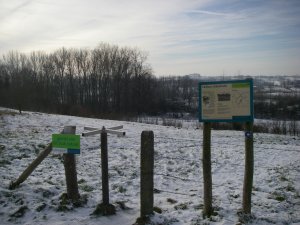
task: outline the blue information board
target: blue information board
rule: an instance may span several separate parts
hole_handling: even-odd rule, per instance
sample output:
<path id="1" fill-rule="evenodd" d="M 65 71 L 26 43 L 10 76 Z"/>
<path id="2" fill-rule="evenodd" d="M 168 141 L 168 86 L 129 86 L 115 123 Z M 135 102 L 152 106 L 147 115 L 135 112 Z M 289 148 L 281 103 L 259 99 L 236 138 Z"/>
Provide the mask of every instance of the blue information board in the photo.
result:
<path id="1" fill-rule="evenodd" d="M 240 122 L 253 121 L 254 117 L 253 98 L 253 79 L 247 79 L 245 80 L 214 81 L 212 82 L 199 82 L 199 122 Z"/>

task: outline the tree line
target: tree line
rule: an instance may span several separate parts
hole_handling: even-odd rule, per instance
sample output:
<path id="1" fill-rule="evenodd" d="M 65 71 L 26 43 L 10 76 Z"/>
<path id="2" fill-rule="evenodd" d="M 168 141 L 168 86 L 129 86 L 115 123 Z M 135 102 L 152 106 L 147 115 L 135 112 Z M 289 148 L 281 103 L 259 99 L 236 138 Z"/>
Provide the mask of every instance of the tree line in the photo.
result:
<path id="1" fill-rule="evenodd" d="M 61 48 L 51 53 L 40 51 L 35 51 L 28 54 L 12 51 L 4 55 L 0 60 L 0 105 L 20 110 L 26 110 L 39 111 L 72 115 L 101 117 L 106 118 L 118 118 L 143 114 L 152 115 L 164 115 L 169 112 L 175 117 L 179 117 L 187 113 L 197 118 L 198 106 L 198 84 L 200 80 L 208 81 L 225 79 L 224 77 L 176 76 L 155 77 L 147 60 L 147 54 L 136 48 L 121 47 L 105 43 L 101 43 L 93 49 L 87 49 Z M 285 120 L 300 120 L 300 93 L 292 92 L 294 94 L 277 93 L 272 78 L 254 77 L 254 106 L 256 118 L 263 118 Z M 292 90 L 300 86 L 293 80 L 281 80 L 287 90 Z M 247 77 L 226 77 L 226 79 L 244 79 Z"/>
<path id="2" fill-rule="evenodd" d="M 61 48 L 51 53 L 47 53 L 40 51 L 34 51 L 29 54 L 25 54 L 14 51 L 7 53 L 0 61 L 0 105 L 18 109 L 20 112 L 25 109 L 30 110 L 79 115 L 103 115 L 111 116 L 114 114 L 123 114 L 151 112 L 155 109 L 155 80 L 150 66 L 147 62 L 147 54 L 136 49 L 101 43 L 95 48 L 91 50 L 85 49 L 71 49 Z"/>
<path id="3" fill-rule="evenodd" d="M 136 48 L 120 47 L 101 42 L 95 49 L 73 49 L 61 48 L 51 53 L 40 51 L 34 51 L 28 54 L 12 51 L 4 55 L 0 61 L 0 105 L 20 110 L 27 110 L 48 112 L 72 115 L 91 116 L 111 118 L 145 114 L 152 115 L 163 114 L 167 112 L 190 112 L 195 113 L 197 109 L 197 81 L 186 77 L 175 77 L 169 76 L 157 78 L 153 75 L 152 68 L 147 62 L 147 54 Z"/>

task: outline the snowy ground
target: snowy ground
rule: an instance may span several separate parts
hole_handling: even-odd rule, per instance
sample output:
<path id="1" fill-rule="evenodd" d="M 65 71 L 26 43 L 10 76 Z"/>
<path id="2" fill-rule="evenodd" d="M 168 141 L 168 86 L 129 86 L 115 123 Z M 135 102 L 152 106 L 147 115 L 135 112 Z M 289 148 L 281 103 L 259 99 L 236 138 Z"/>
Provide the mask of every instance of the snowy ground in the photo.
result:
<path id="1" fill-rule="evenodd" d="M 228 131 L 212 131 L 212 151 L 213 205 L 217 214 L 210 219 L 202 219 L 203 200 L 202 167 L 201 158 L 202 130 L 184 127 L 180 129 L 171 127 L 119 121 L 104 120 L 28 112 L 22 114 L 12 113 L 0 107 L 0 224 L 26 224 L 30 225 L 47 224 L 61 225 L 66 224 L 104 224 L 125 225 L 133 224 L 139 215 L 140 147 L 140 135 L 143 130 L 153 130 L 155 137 L 155 179 L 154 184 L 156 191 L 154 198 L 155 205 L 163 211 L 160 215 L 156 213 L 153 220 L 158 224 L 191 225 L 201 224 L 232 225 L 244 223 L 251 224 L 300 224 L 300 137 L 263 134 L 255 134 L 255 164 L 254 183 L 252 201 L 252 218 L 239 217 L 238 212 L 241 208 L 244 170 L 244 132 Z M 77 157 L 77 168 L 80 194 L 87 197 L 87 202 L 81 207 L 74 207 L 70 204 L 62 207 L 60 196 L 66 191 L 64 170 L 61 157 L 52 153 L 43 161 L 26 181 L 13 191 L 8 189 L 10 182 L 18 177 L 26 167 L 51 140 L 51 134 L 60 132 L 65 125 L 76 125 L 78 134 L 82 134 L 84 126 L 105 127 L 124 125 L 125 137 L 119 137 L 112 135 L 108 136 L 109 163 L 110 199 L 117 209 L 116 215 L 107 217 L 96 217 L 91 215 L 102 198 L 101 185 L 99 136 L 81 138 L 81 154 Z"/>

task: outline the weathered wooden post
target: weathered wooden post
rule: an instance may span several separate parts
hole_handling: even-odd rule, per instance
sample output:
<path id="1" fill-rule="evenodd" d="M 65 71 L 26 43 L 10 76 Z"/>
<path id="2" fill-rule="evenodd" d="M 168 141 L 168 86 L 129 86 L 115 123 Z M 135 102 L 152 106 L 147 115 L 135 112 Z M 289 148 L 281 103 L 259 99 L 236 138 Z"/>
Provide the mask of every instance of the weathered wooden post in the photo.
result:
<path id="1" fill-rule="evenodd" d="M 233 123 L 238 122 L 246 122 L 246 136 L 245 143 L 246 147 L 245 160 L 245 171 L 243 193 L 243 213 L 251 213 L 251 195 L 253 180 L 253 122 L 254 118 L 253 97 L 253 79 L 246 79 L 244 80 L 213 81 L 207 82 L 199 82 L 199 121 L 204 122 L 203 135 L 203 169 L 204 191 L 204 206 L 203 215 L 209 217 L 213 214 L 212 199 L 212 187 L 211 164 L 211 122 L 229 122 Z"/>
<path id="2" fill-rule="evenodd" d="M 10 189 L 14 189 L 17 187 L 26 180 L 29 176 L 35 169 L 49 154 L 52 150 L 52 143 L 51 143 L 47 145 L 47 146 L 38 156 L 23 172 L 18 178 L 17 180 L 11 182 L 9 188 Z"/>
<path id="3" fill-rule="evenodd" d="M 141 210 L 140 215 L 142 219 L 145 218 L 153 213 L 153 207 L 154 199 L 153 195 L 154 185 L 153 179 L 154 171 L 154 136 L 153 131 L 143 131 L 141 135 L 141 181 L 140 192 Z"/>
<path id="4" fill-rule="evenodd" d="M 74 201 L 78 200 L 80 197 L 78 189 L 77 175 L 76 166 L 76 162 L 75 155 L 73 154 L 63 154 L 64 164 L 66 181 L 67 189 L 67 194 L 68 198 Z M 75 134 L 76 132 L 76 126 L 65 126 L 63 132 L 63 134 Z"/>
<path id="5" fill-rule="evenodd" d="M 253 122 L 246 122 L 245 127 L 245 169 L 244 176 L 243 197 L 243 213 L 250 214 L 251 214 L 251 198 L 253 182 L 254 165 L 254 161 L 253 140 Z"/>
<path id="6" fill-rule="evenodd" d="M 106 129 L 103 125 L 102 129 L 90 127 L 84 127 L 84 130 L 88 130 L 88 132 L 82 133 L 82 136 L 90 136 L 98 134 L 100 134 L 101 146 L 101 167 L 102 179 L 101 177 L 102 183 L 102 203 L 97 205 L 96 210 L 92 213 L 95 215 L 111 215 L 115 214 L 115 209 L 114 205 L 110 204 L 109 201 L 109 185 L 108 164 L 108 150 L 107 135 L 108 133 L 113 134 L 115 134 L 119 136 L 125 136 L 125 132 L 119 131 L 115 131 L 123 128 L 123 126 L 119 126 L 108 128 Z"/>
<path id="7" fill-rule="evenodd" d="M 211 123 L 209 122 L 204 122 L 203 133 L 203 154 L 202 158 L 203 170 L 204 192 L 204 205 L 203 216 L 205 217 L 209 217 L 211 216 L 213 212 L 212 201 L 212 185 L 211 164 Z"/>
<path id="8" fill-rule="evenodd" d="M 103 204 L 105 205 L 109 205 L 109 189 L 108 170 L 108 162 L 107 143 L 107 133 L 104 127 L 102 128 L 101 137 L 101 159 L 102 177 L 102 194 Z"/>
<path id="9" fill-rule="evenodd" d="M 107 136 L 108 130 L 106 130 L 104 126 L 101 130 L 96 130 L 98 131 L 94 133 L 99 133 L 100 131 L 101 145 L 101 163 L 102 183 L 102 203 L 98 204 L 94 212 L 92 213 L 95 215 L 104 215 L 104 216 L 108 215 L 112 215 L 116 213 L 116 211 L 114 205 L 110 204 L 109 201 L 109 191 L 108 162 L 108 153 L 107 140 Z M 91 131 L 90 134 L 93 134 L 93 131 Z"/>

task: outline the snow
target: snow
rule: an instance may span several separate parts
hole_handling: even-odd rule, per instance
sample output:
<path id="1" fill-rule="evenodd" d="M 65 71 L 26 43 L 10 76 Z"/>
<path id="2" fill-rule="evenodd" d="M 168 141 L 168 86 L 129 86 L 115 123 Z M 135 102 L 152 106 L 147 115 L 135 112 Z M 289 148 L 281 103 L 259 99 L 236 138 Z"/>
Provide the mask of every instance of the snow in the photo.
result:
<path id="1" fill-rule="evenodd" d="M 8 109 L 0 108 L 0 171 L 1 175 L 0 192 L 0 224 L 26 224 L 30 225 L 47 224 L 61 225 L 66 224 L 107 224 L 122 225 L 133 224 L 139 216 L 140 198 L 140 135 L 143 130 L 153 130 L 155 137 L 155 171 L 154 184 L 156 191 L 154 198 L 154 205 L 162 210 L 161 214 L 156 213 L 152 219 L 152 224 L 172 224 L 177 225 L 190 224 L 194 225 L 199 224 L 229 225 L 242 223 L 261 225 L 270 224 L 300 224 L 300 137 L 276 135 L 258 133 L 254 135 L 255 167 L 252 200 L 252 217 L 248 218 L 239 214 L 242 204 L 242 191 L 244 172 L 244 133 L 237 131 L 212 131 L 212 168 L 213 190 L 213 205 L 217 214 L 209 219 L 203 219 L 202 214 L 203 204 L 202 153 L 202 130 L 184 126 L 180 129 L 171 127 L 130 122 L 94 119 L 30 112 L 18 113 Z M 76 134 L 82 134 L 84 126 L 99 127 L 109 127 L 123 125 L 127 136 L 121 137 L 114 135 L 108 135 L 110 202 L 115 205 L 117 210 L 116 215 L 104 217 L 98 217 L 91 215 L 102 199 L 101 184 L 100 136 L 81 137 L 81 154 L 76 157 L 79 188 L 80 195 L 87 197 L 87 203 L 79 207 L 74 207 L 70 204 L 66 206 L 65 210 L 59 210 L 61 195 L 66 192 L 64 169 L 61 156 L 51 153 L 23 183 L 13 191 L 8 189 L 10 182 L 18 177 L 51 140 L 51 134 L 60 132 L 65 125 L 73 125 L 77 127 Z"/>

